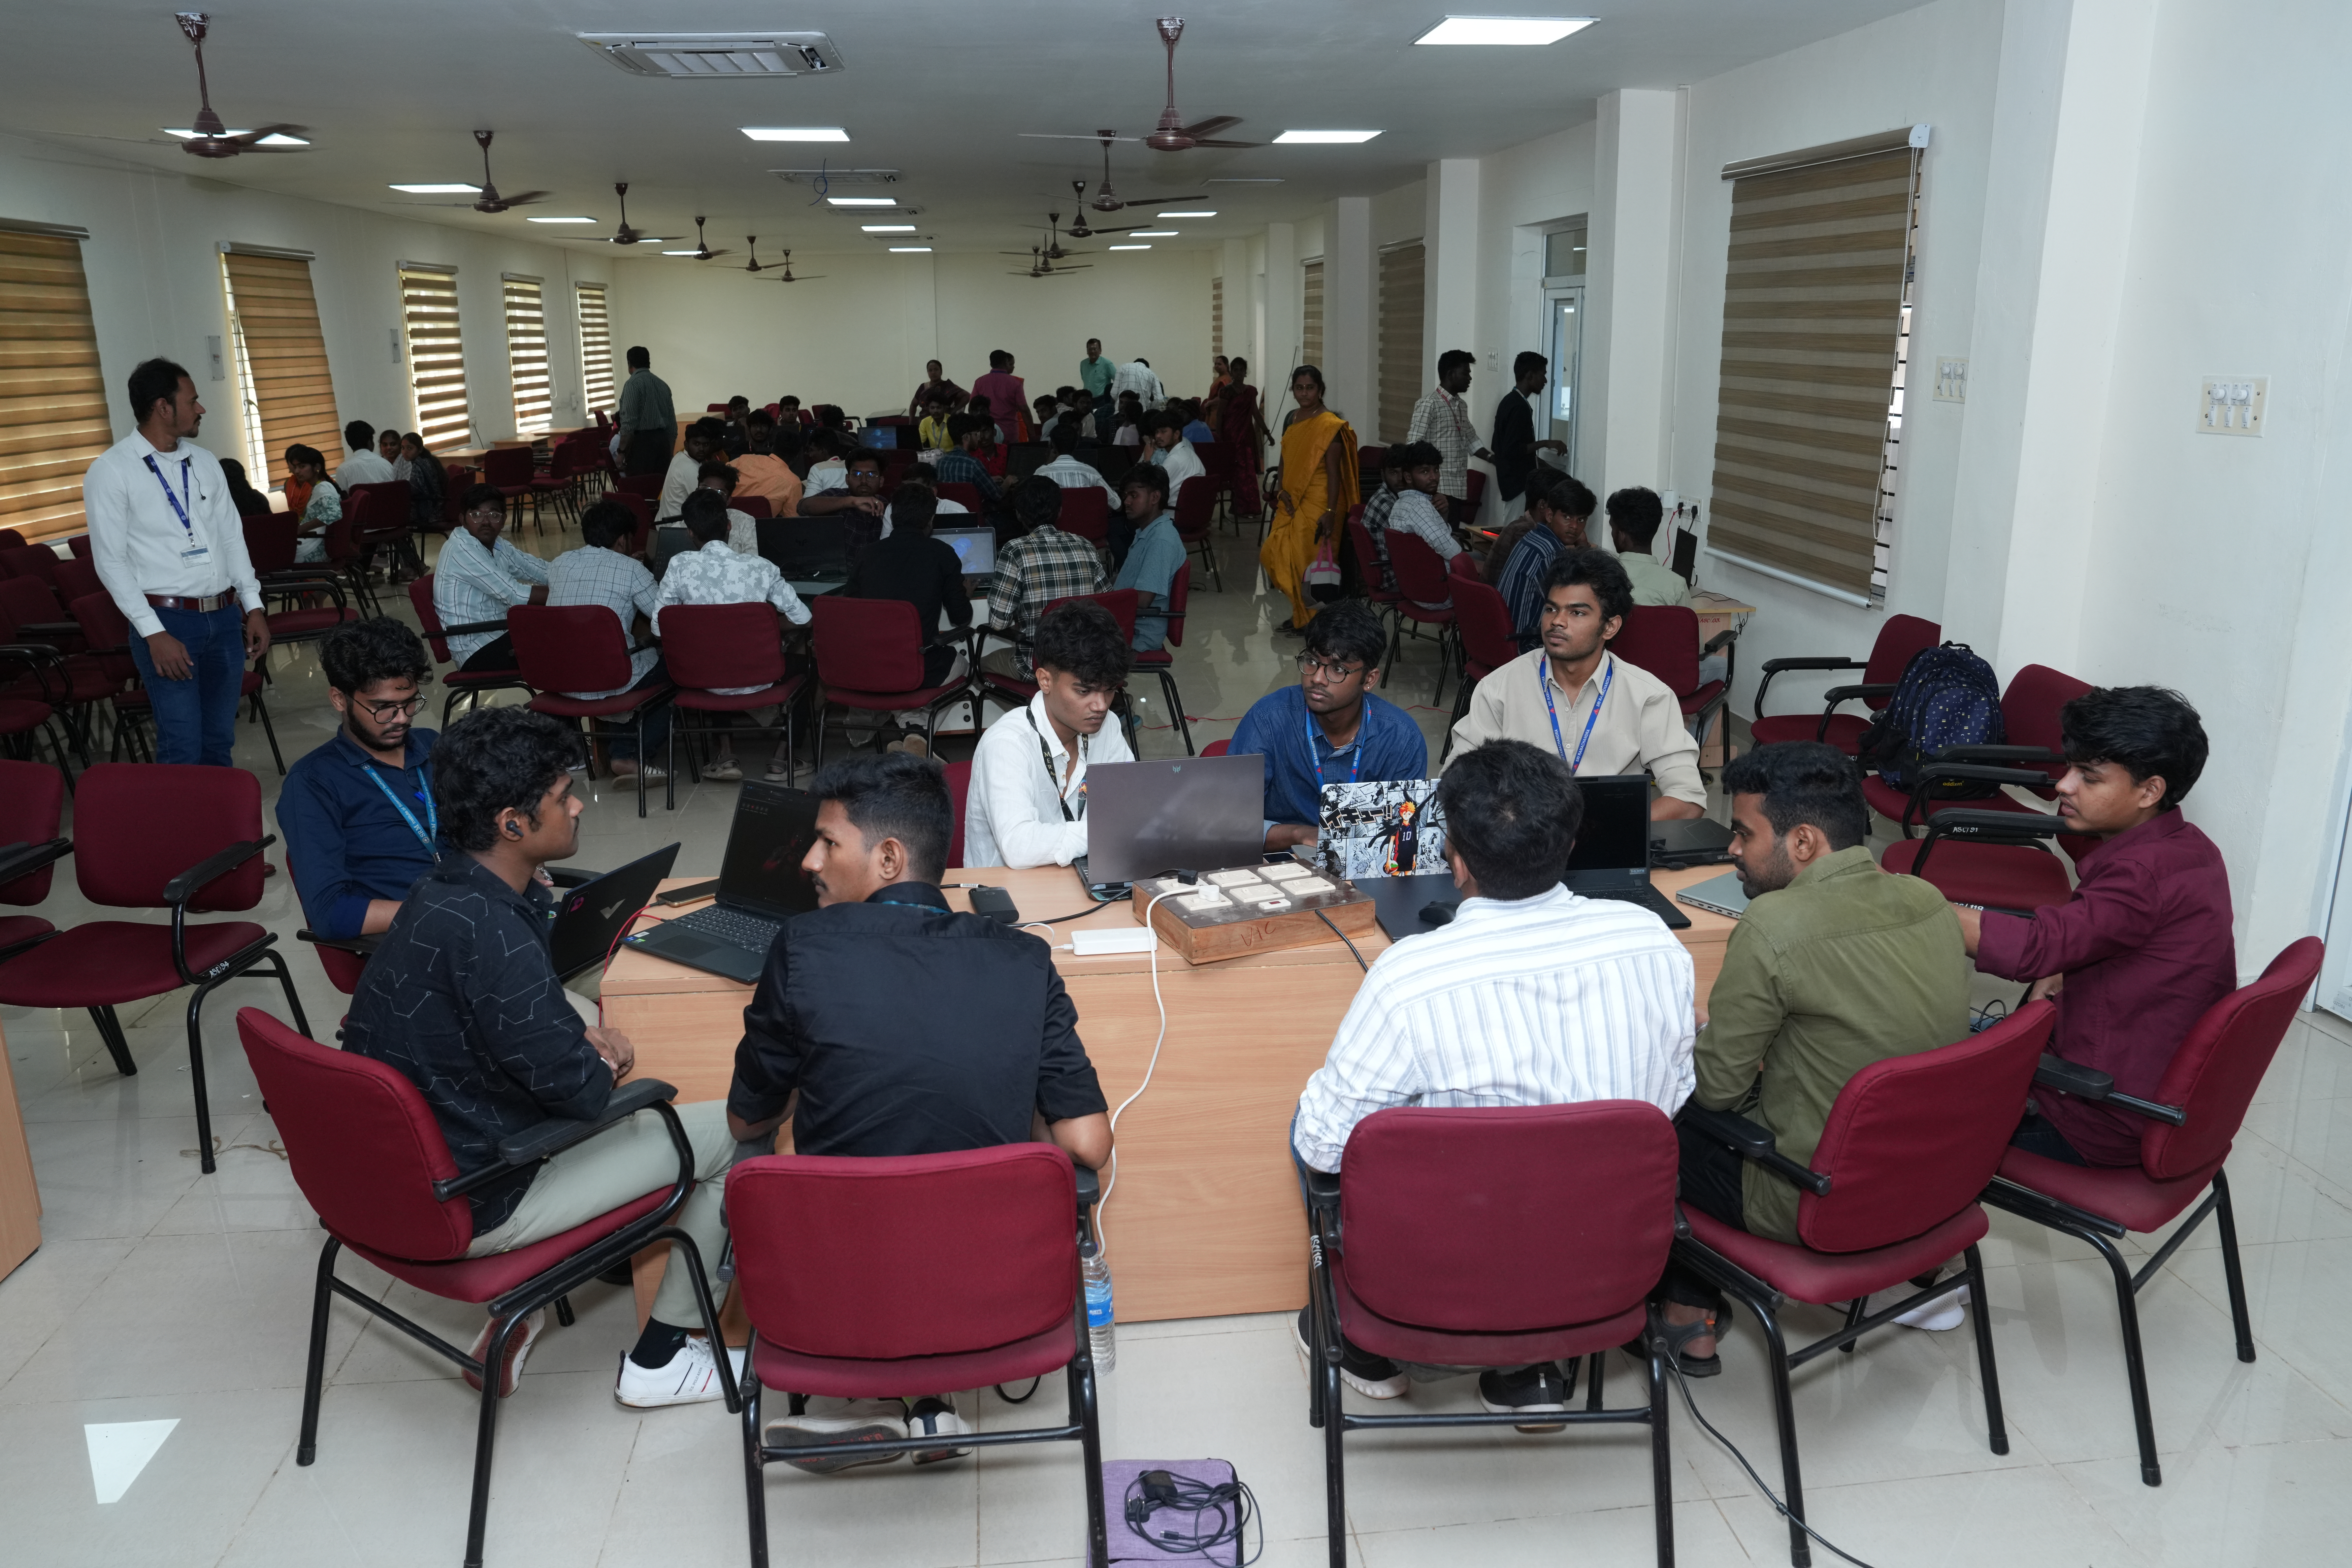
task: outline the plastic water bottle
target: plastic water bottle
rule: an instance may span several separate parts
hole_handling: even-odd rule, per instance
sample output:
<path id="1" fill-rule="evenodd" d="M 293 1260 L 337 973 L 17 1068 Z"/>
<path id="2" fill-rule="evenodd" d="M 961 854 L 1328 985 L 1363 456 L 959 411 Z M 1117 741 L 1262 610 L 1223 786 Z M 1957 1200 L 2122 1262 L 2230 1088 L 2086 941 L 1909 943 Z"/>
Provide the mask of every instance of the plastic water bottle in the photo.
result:
<path id="1" fill-rule="evenodd" d="M 1097 1373 L 1107 1373 L 1115 1368 L 1116 1348 L 1111 1276 L 1106 1261 L 1099 1254 L 1096 1242 L 1090 1238 L 1081 1244 L 1082 1269 L 1092 1359 Z"/>

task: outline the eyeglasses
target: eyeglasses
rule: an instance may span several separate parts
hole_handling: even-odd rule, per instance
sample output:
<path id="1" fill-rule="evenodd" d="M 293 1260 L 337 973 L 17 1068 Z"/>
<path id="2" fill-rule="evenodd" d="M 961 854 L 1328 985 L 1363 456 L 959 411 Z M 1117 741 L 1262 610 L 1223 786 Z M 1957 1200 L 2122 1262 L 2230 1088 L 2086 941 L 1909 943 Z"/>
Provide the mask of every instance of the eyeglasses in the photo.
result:
<path id="1" fill-rule="evenodd" d="M 1326 662 L 1303 653 L 1297 657 L 1297 665 L 1301 676 L 1320 673 L 1335 680 L 1344 679 L 1362 672 L 1368 667 L 1364 665 L 1352 666 L 1333 662 Z"/>
<path id="2" fill-rule="evenodd" d="M 402 717 L 411 716 L 417 712 L 425 702 L 425 697 L 421 693 L 407 699 L 379 702 L 355 698 L 352 700 L 354 705 L 380 721 L 397 716 Z"/>

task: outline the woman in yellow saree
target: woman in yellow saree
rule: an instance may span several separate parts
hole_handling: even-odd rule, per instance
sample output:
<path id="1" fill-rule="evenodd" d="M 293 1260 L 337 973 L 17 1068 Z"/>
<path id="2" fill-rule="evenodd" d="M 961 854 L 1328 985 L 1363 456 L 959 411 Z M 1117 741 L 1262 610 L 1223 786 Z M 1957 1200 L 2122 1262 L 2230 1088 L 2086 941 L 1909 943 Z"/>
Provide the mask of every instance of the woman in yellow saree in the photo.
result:
<path id="1" fill-rule="evenodd" d="M 1290 387 L 1297 408 L 1286 425 L 1281 445 L 1279 486 L 1269 531 L 1259 554 L 1268 583 L 1290 600 L 1292 617 L 1279 631 L 1302 631 L 1317 606 L 1307 598 L 1304 576 L 1324 541 L 1338 539 L 1348 514 L 1359 500 L 1358 443 L 1350 426 L 1323 405 L 1325 380 L 1317 366 L 1300 366 L 1294 374 Z"/>

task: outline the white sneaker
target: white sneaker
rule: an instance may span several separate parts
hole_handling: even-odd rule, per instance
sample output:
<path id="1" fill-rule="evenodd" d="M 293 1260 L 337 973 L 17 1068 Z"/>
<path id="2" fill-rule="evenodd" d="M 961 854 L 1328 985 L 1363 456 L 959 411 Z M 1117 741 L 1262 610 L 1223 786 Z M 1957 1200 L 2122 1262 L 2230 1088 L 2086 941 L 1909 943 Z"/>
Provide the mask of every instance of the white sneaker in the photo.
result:
<path id="1" fill-rule="evenodd" d="M 645 1368 L 625 1352 L 622 1356 L 614 1392 L 615 1402 L 639 1409 L 721 1400 L 725 1393 L 709 1339 L 690 1334 L 677 1353 L 660 1368 Z M 744 1350 L 731 1348 L 728 1352 L 738 1382 L 743 1375 Z"/>
<path id="2" fill-rule="evenodd" d="M 527 1357 L 546 1323 L 546 1311 L 543 1308 L 529 1316 L 518 1333 L 510 1335 L 507 1343 L 505 1363 L 499 1392 L 500 1398 L 512 1396 Z M 487 1321 L 468 1353 L 475 1362 L 481 1363 L 488 1352 L 493 1323 Z M 462 1373 L 468 1386 L 478 1391 L 482 1385 L 481 1378 L 469 1370 Z"/>
<path id="3" fill-rule="evenodd" d="M 1936 1331 L 1945 1331 L 1960 1326 L 1966 1320 L 1965 1309 L 1970 1298 L 1969 1288 L 1964 1285 L 1956 1293 L 1896 1317 L 1894 1321 L 1909 1327 Z"/>
<path id="4" fill-rule="evenodd" d="M 854 1400 L 818 1395 L 808 1400 L 804 1414 L 771 1419 L 762 1429 L 762 1443 L 772 1447 L 850 1442 L 878 1442 L 904 1438 L 908 1435 L 905 1404 L 898 1399 Z M 902 1451 L 866 1455 L 840 1455 L 784 1461 L 813 1474 L 829 1474 L 863 1465 L 891 1463 L 906 1457 Z"/>
<path id="5" fill-rule="evenodd" d="M 950 1394 L 919 1398 L 909 1404 L 906 1434 L 910 1437 L 938 1436 L 951 1437 L 967 1432 Z M 971 1448 L 952 1447 L 916 1451 L 913 1463 L 919 1466 L 950 1461 L 970 1456 Z"/>

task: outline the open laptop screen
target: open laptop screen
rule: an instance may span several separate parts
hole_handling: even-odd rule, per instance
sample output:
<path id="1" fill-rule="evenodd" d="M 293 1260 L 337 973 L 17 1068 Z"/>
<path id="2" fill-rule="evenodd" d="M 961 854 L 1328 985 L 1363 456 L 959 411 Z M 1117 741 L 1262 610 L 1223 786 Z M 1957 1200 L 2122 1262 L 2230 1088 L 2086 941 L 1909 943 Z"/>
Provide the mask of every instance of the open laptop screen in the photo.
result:
<path id="1" fill-rule="evenodd" d="M 1585 801 L 1582 820 L 1565 869 L 1571 883 L 1579 873 L 1621 873 L 1638 870 L 1647 879 L 1650 781 L 1645 774 L 1581 777 L 1577 781 Z"/>
<path id="2" fill-rule="evenodd" d="M 722 901 L 741 904 L 776 919 L 816 908 L 815 889 L 801 865 L 814 841 L 817 803 L 806 793 L 748 780 L 742 784 L 720 870 L 719 896 Z"/>

